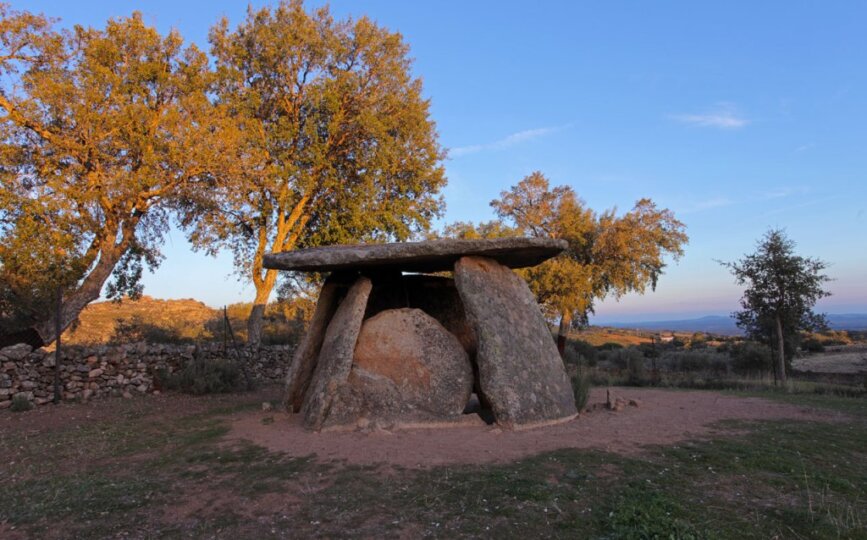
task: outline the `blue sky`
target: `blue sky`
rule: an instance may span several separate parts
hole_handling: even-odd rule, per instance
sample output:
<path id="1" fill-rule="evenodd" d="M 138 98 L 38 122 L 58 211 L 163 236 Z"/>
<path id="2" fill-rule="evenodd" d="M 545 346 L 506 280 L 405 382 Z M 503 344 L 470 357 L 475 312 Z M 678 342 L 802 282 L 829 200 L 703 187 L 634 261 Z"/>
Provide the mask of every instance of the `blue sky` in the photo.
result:
<path id="1" fill-rule="evenodd" d="M 446 221 L 491 219 L 490 199 L 538 168 L 556 184 L 571 184 L 593 209 L 626 209 L 645 196 L 673 210 L 687 225 L 691 240 L 683 260 L 669 267 L 654 293 L 600 303 L 594 322 L 664 319 L 726 313 L 736 309 L 740 291 L 714 259 L 733 260 L 752 250 L 756 241 L 769 227 L 784 227 L 803 253 L 831 262 L 832 296 L 819 306 L 830 313 L 867 312 L 867 5 L 863 2 L 457 2 L 338 1 L 330 4 L 337 17 L 368 15 L 386 27 L 401 32 L 411 47 L 415 74 L 422 78 L 443 145 L 449 148 Z M 235 24 L 243 18 L 246 4 L 239 2 L 64 2 L 30 1 L 13 6 L 62 18 L 63 23 L 101 26 L 108 17 L 126 15 L 136 8 L 161 30 L 175 29 L 204 48 L 209 27 L 223 15 Z M 191 252 L 183 234 L 173 230 L 166 242 L 164 265 L 145 279 L 146 293 L 157 297 L 198 298 L 213 306 L 252 299 L 253 290 L 232 276 L 229 256 L 214 259 Z"/>

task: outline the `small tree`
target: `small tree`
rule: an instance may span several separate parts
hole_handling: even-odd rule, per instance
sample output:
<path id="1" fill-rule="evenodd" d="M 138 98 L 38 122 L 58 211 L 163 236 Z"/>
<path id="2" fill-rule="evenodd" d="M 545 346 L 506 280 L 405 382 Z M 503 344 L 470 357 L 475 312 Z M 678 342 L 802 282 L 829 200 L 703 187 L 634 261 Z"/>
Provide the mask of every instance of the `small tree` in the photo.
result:
<path id="1" fill-rule="evenodd" d="M 775 374 L 781 383 L 786 383 L 786 361 L 795 351 L 801 332 L 821 329 L 827 326 L 824 315 L 814 314 L 813 308 L 819 299 L 831 295 L 822 286 L 830 280 L 823 272 L 828 265 L 819 259 L 807 258 L 795 254 L 795 243 L 787 237 L 782 230 L 773 229 L 768 231 L 759 243 L 755 252 L 736 262 L 720 262 L 730 269 L 739 285 L 747 285 L 741 300 L 743 310 L 733 314 L 738 326 L 744 329 L 747 335 L 770 346 L 776 359 Z"/>

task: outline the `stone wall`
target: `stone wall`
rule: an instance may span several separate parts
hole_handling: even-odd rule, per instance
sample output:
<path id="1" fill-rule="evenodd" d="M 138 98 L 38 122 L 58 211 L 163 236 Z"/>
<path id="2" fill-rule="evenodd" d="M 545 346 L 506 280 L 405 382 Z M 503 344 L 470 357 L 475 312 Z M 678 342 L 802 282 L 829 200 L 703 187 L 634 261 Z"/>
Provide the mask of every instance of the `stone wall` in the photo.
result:
<path id="1" fill-rule="evenodd" d="M 107 397 L 131 397 L 138 394 L 160 392 L 159 381 L 155 381 L 155 374 L 161 370 L 171 373 L 183 367 L 185 363 L 196 357 L 207 359 L 237 358 L 234 348 L 224 352 L 222 344 L 212 343 L 193 345 L 169 345 L 138 343 L 134 344 L 83 347 L 63 347 L 60 374 L 63 399 L 71 401 Z M 33 350 L 27 345 L 22 344 L 0 349 L 0 409 L 11 407 L 13 397 L 22 396 L 36 405 L 51 403 L 53 396 L 55 353 L 40 349 Z M 265 346 L 255 351 L 243 348 L 238 349 L 243 358 L 248 373 L 259 382 L 282 382 L 292 357 L 293 346 Z"/>

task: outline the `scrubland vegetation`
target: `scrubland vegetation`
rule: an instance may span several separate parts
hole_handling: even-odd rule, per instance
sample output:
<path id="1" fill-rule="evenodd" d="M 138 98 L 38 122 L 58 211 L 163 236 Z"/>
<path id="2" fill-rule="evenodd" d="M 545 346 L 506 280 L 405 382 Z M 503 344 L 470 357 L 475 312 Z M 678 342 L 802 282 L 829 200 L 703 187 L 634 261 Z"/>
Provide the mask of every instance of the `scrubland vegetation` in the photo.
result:
<path id="1" fill-rule="evenodd" d="M 706 335 L 701 333 L 679 335 L 665 344 L 648 336 L 648 341 L 639 345 L 626 345 L 613 341 L 596 346 L 580 338 L 587 334 L 575 334 L 567 343 L 564 362 L 592 384 L 597 386 L 628 385 L 723 390 L 772 390 L 791 393 L 809 393 L 859 397 L 867 397 L 867 374 L 857 370 L 829 369 L 825 358 L 841 358 L 843 362 L 849 359 L 845 350 L 867 369 L 867 337 L 864 332 L 831 331 L 823 333 L 804 333 L 800 347 L 788 360 L 789 378 L 784 385 L 774 378 L 774 355 L 769 346 L 739 337 Z"/>

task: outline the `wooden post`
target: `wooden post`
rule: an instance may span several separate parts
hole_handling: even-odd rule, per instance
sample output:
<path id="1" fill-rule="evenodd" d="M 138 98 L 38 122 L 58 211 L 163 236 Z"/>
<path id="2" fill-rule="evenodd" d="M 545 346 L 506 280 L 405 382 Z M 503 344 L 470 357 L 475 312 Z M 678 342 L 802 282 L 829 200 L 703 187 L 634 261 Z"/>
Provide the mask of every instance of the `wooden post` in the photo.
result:
<path id="1" fill-rule="evenodd" d="M 55 359 L 53 389 L 54 390 L 53 401 L 54 404 L 59 404 L 61 400 L 60 379 L 61 347 L 62 347 L 61 340 L 62 323 L 61 319 L 62 305 L 62 287 L 58 286 L 56 296 L 55 335 L 56 333 L 55 348 Z"/>

